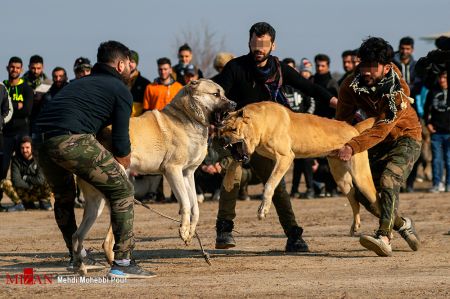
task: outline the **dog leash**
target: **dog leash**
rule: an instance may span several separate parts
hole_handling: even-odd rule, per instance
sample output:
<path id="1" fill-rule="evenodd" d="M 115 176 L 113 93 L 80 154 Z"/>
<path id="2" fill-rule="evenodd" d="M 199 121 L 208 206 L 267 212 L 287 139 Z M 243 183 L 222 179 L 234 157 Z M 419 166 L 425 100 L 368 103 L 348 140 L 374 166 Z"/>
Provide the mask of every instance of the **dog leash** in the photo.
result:
<path id="1" fill-rule="evenodd" d="M 160 216 L 178 223 L 181 223 L 181 221 L 166 215 L 152 208 L 146 204 L 134 199 L 134 203 L 142 206 Z M 205 251 L 203 246 L 199 235 L 196 230 L 195 234 L 195 238 L 196 237 L 199 243 L 200 248 L 202 252 L 202 254 L 207 264 L 211 266 L 210 256 L 208 252 Z"/>

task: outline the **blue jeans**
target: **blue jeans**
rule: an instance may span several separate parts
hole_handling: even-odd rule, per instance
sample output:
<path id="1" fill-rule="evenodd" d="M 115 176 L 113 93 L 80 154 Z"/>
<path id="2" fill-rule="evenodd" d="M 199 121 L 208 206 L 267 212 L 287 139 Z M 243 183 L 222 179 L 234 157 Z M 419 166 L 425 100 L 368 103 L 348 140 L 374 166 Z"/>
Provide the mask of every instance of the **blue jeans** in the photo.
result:
<path id="1" fill-rule="evenodd" d="M 432 177 L 433 186 L 438 186 L 441 181 L 445 162 L 446 176 L 446 186 L 450 186 L 450 134 L 438 133 L 431 134 L 432 163 Z"/>

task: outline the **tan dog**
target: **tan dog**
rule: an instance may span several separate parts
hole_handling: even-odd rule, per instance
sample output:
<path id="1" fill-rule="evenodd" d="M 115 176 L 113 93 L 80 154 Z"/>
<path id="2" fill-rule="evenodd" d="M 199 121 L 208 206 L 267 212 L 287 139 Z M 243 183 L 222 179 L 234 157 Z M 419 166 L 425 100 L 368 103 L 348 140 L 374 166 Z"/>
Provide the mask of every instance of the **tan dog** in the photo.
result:
<path id="1" fill-rule="evenodd" d="M 320 117 L 308 114 L 296 113 L 274 102 L 261 102 L 251 104 L 229 115 L 224 121 L 219 133 L 230 150 L 236 162 L 231 163 L 223 182 L 225 189 L 230 191 L 235 183 L 240 181 L 240 162 L 246 159 L 255 152 L 276 162 L 272 173 L 264 187 L 263 199 L 258 211 L 258 218 L 263 219 L 269 211 L 274 190 L 288 170 L 294 158 L 308 158 L 333 155 L 334 151 L 340 148 L 353 137 L 368 128 L 373 127 L 374 119 L 365 120 L 354 127 L 344 122 Z M 352 208 L 354 217 L 350 232 L 353 236 L 360 226 L 359 204 L 354 197 L 354 183 L 365 197 L 379 209 L 376 190 L 374 186 L 369 164 L 367 151 L 353 155 L 350 161 L 345 162 L 333 157 L 327 157 L 333 177 L 343 193 L 347 196 Z"/>
<path id="2" fill-rule="evenodd" d="M 179 229 L 180 236 L 186 243 L 190 241 L 194 235 L 199 216 L 199 212 L 194 181 L 194 172 L 204 159 L 207 152 L 208 129 L 210 124 L 220 122 L 224 112 L 232 111 L 236 104 L 225 97 L 223 89 L 211 80 L 202 79 L 197 81 L 193 81 L 182 89 L 169 104 L 160 112 L 156 110 L 147 112 L 140 116 L 130 119 L 129 129 L 131 145 L 131 162 L 130 171 L 140 174 L 146 174 L 163 173 L 180 204 L 181 225 Z M 82 243 L 87 233 L 101 212 L 106 203 L 103 194 L 87 183 L 81 180 L 80 184 L 85 198 L 85 208 L 82 222 L 73 237 L 74 252 L 81 252 Z M 109 263 L 114 259 L 112 249 L 114 242 L 111 226 L 103 246 Z M 107 127 L 98 138 L 107 149 L 111 149 L 111 127 Z"/>

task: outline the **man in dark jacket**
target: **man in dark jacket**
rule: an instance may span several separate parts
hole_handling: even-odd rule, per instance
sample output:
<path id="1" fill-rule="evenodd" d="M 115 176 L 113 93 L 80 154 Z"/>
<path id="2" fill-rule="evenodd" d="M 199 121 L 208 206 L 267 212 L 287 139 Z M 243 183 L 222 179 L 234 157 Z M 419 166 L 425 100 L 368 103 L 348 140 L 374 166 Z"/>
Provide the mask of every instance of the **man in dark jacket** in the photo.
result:
<path id="1" fill-rule="evenodd" d="M 237 103 L 237 109 L 251 103 L 270 100 L 277 102 L 288 107 L 289 103 L 281 91 L 282 85 L 289 85 L 318 100 L 329 101 L 338 101 L 329 92 L 303 78 L 291 67 L 279 61 L 277 57 L 271 56 L 271 51 L 275 49 L 275 29 L 264 21 L 253 25 L 250 29 L 250 36 L 249 43 L 250 53 L 232 60 L 227 63 L 224 69 L 214 80 L 224 88 L 227 97 Z M 276 187 L 273 199 L 274 204 L 284 231 L 288 238 L 285 251 L 294 252 L 308 251 L 308 246 L 302 238 L 303 229 L 298 226 L 292 208 L 289 194 L 286 190 L 286 186 L 284 180 Z M 235 210 L 238 187 L 236 186 L 231 192 L 222 191 L 220 196 L 218 213 L 216 225 L 217 234 L 216 243 L 216 248 L 227 249 L 235 246 L 235 242 L 231 232 L 234 226 Z M 250 165 L 258 177 L 265 183 L 271 174 L 274 165 L 273 161 L 255 154 L 251 158 Z"/>
<path id="2" fill-rule="evenodd" d="M 142 76 L 140 71 L 137 68 L 139 61 L 139 54 L 135 51 L 131 50 L 130 64 L 131 70 L 131 78 L 129 84 L 129 86 L 133 99 L 132 116 L 140 116 L 143 112 L 143 107 L 144 95 L 146 88 L 151 82 L 146 78 Z"/>
<path id="3" fill-rule="evenodd" d="M 331 75 L 329 65 L 330 67 L 330 59 L 327 55 L 323 54 L 319 54 L 315 56 L 315 60 L 316 72 L 313 77 L 314 83 L 319 85 L 328 90 L 333 96 L 337 97 L 339 91 L 339 87 L 337 82 Z M 317 103 L 315 112 L 314 114 L 322 117 L 333 118 L 336 110 L 327 103 L 322 101 Z"/>
<path id="4" fill-rule="evenodd" d="M 13 113 L 11 120 L 3 127 L 3 152 L 2 167 L 0 175 L 0 181 L 6 178 L 7 174 L 14 151 L 18 150 L 20 139 L 24 136 L 29 135 L 29 118 L 31 114 L 33 102 L 33 89 L 26 84 L 24 80 L 20 78 L 23 66 L 21 58 L 17 57 L 11 57 L 8 63 L 7 69 L 8 73 L 8 79 L 3 82 L 6 87 L 11 98 Z"/>
<path id="5" fill-rule="evenodd" d="M 50 203 L 51 191 L 46 181 L 41 169 L 36 162 L 32 154 L 31 138 L 28 136 L 24 136 L 20 142 L 20 152 L 13 157 L 11 168 L 11 180 L 5 179 L 1 181 L 1 187 L 10 198 L 15 205 L 7 209 L 8 212 L 23 211 L 26 209 L 34 209 L 35 207 L 34 202 L 38 200 L 40 209 L 49 211 L 53 210 Z"/>
<path id="6" fill-rule="evenodd" d="M 132 97 L 125 83 L 130 79 L 130 52 L 127 47 L 117 41 L 110 41 L 100 44 L 97 55 L 97 62 L 91 75 L 75 80 L 58 93 L 50 105 L 46 105 L 41 112 L 37 121 L 42 136 L 38 160 L 55 195 L 55 217 L 71 256 L 73 248 L 72 236 L 77 229 L 74 210 L 75 192 L 74 174 L 86 181 L 103 193 L 109 202 L 111 210 L 111 221 L 115 242 L 113 250 L 115 259 L 108 276 L 126 278 L 149 278 L 155 275 L 137 266 L 131 256 L 134 246 L 133 222 L 134 214 L 134 190 L 124 170 L 130 166 L 131 145 L 129 135 L 129 122 L 132 104 Z M 111 152 L 107 150 L 96 140 L 95 136 L 102 128 L 112 124 L 112 145 Z M 69 267 L 76 267 L 72 262 Z"/>
<path id="7" fill-rule="evenodd" d="M 3 128 L 4 124 L 8 122 L 11 118 L 13 113 L 12 102 L 11 104 L 11 99 L 6 88 L 2 82 L 0 82 L 0 172 L 3 168 L 3 133 Z M 0 211 L 2 211 L 5 209 L 0 205 Z"/>

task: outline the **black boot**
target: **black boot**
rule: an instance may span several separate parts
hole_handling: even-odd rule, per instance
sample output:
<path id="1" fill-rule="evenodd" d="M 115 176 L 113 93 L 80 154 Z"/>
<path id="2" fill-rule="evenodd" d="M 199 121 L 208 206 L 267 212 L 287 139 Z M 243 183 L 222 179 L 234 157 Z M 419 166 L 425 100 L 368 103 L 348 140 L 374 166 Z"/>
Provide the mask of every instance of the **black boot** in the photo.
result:
<path id="1" fill-rule="evenodd" d="M 302 238 L 303 229 L 301 227 L 295 226 L 289 230 L 288 237 L 285 250 L 287 252 L 309 252 L 309 249 L 307 244 Z"/>
<path id="2" fill-rule="evenodd" d="M 233 237 L 232 232 L 234 225 L 233 221 L 229 220 L 217 220 L 216 223 L 216 230 L 217 234 L 216 239 L 216 243 L 215 248 L 218 249 L 228 249 L 236 246 L 236 243 Z"/>

